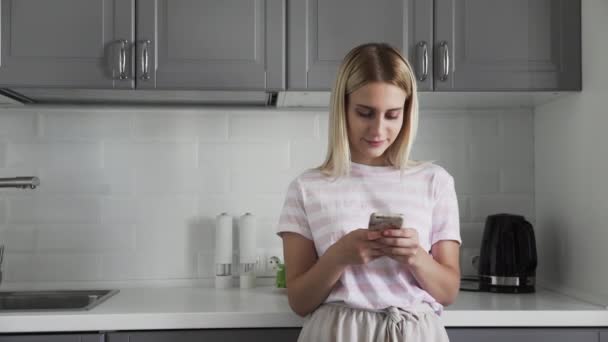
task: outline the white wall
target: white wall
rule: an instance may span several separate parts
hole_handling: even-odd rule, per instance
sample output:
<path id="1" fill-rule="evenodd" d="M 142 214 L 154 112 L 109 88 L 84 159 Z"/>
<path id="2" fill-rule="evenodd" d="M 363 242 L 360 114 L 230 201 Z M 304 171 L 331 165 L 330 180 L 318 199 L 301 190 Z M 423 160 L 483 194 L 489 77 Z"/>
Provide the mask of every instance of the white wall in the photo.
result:
<path id="1" fill-rule="evenodd" d="M 608 247 L 608 183 L 606 179 L 608 172 L 608 139 L 607 135 L 608 117 L 606 102 L 608 98 L 608 65 L 605 60 L 608 55 L 608 0 L 582 0 L 582 67 L 583 91 L 537 108 L 535 112 L 535 150 L 536 208 L 539 257 L 539 276 L 541 281 L 547 285 L 579 297 L 608 305 Z"/>
<path id="2" fill-rule="evenodd" d="M 251 210 L 259 219 L 259 253 L 280 253 L 281 242 L 274 230 L 288 182 L 305 168 L 319 165 L 326 153 L 327 116 L 323 111 L 118 109 L 80 107 L 46 108 L 0 109 L 0 177 L 38 175 L 42 185 L 34 191 L 6 190 L 0 191 L 0 239 L 8 246 L 4 270 L 5 282 L 67 282 L 133 281 L 146 282 L 166 279 L 211 280 L 213 275 L 214 217 L 224 210 L 236 216 Z M 454 175 L 460 202 L 464 247 L 479 247 L 485 216 L 504 211 L 522 214 L 534 219 L 533 117 L 531 109 L 475 111 L 422 111 L 419 138 L 414 148 L 414 158 L 436 159 Z"/>

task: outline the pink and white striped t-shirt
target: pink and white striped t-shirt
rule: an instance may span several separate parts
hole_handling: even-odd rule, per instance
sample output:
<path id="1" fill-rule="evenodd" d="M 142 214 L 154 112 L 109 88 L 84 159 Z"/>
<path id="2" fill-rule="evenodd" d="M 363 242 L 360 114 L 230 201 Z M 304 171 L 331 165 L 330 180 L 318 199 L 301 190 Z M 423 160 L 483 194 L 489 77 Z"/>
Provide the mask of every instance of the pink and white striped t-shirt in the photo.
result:
<path id="1" fill-rule="evenodd" d="M 404 226 L 417 229 L 421 246 L 430 252 L 431 246 L 441 240 L 454 240 L 461 244 L 458 207 L 453 178 L 444 168 L 428 162 L 402 171 L 389 166 L 381 167 L 351 163 L 350 176 L 336 179 L 323 175 L 319 170 L 308 170 L 290 183 L 276 233 L 295 232 L 313 241 L 318 255 L 322 256 L 329 247 L 350 231 L 368 226 L 370 214 L 374 212 L 391 213 L 402 213 L 404 217 Z M 391 306 L 407 308 L 425 301 L 429 303 L 439 315 L 443 308 L 431 295 L 421 288 L 406 266 L 388 257 L 381 257 L 363 265 L 352 265 L 347 267 L 325 302 L 342 302 L 353 307 L 380 310 Z"/>

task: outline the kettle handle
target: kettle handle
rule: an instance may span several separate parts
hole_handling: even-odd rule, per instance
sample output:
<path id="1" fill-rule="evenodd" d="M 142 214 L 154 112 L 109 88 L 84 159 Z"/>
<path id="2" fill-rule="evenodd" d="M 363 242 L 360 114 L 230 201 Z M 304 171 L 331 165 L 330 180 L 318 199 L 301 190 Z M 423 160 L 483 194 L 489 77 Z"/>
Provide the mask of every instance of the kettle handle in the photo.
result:
<path id="1" fill-rule="evenodd" d="M 528 246 L 528 251 L 530 251 L 529 260 L 529 264 L 525 266 L 527 271 L 535 271 L 537 264 L 537 256 L 535 236 L 532 224 L 528 221 L 524 219 L 524 224 L 527 237 L 526 242 L 527 240 Z"/>

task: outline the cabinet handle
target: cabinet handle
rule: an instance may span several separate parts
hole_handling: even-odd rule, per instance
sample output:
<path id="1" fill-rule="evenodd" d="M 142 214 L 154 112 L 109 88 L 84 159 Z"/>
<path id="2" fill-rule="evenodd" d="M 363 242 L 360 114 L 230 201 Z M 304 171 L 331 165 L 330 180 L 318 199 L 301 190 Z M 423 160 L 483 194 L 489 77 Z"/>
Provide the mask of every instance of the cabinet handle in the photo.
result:
<path id="1" fill-rule="evenodd" d="M 418 68 L 417 72 L 419 81 L 425 81 L 428 75 L 428 52 L 427 45 L 426 41 L 421 41 L 416 44 L 418 55 L 417 53 Z"/>
<path id="2" fill-rule="evenodd" d="M 118 40 L 121 45 L 119 53 L 119 78 L 120 80 L 124 80 L 128 78 L 126 71 L 127 51 L 126 53 L 128 42 L 127 40 L 121 39 L 123 40 Z"/>
<path id="3" fill-rule="evenodd" d="M 142 47 L 141 58 L 142 72 L 141 79 L 144 80 L 148 80 L 150 79 L 149 68 L 149 53 L 148 49 L 151 42 L 150 40 L 146 40 L 142 41 Z"/>
<path id="4" fill-rule="evenodd" d="M 443 69 L 440 78 L 441 81 L 445 81 L 448 79 L 450 63 L 449 49 L 448 44 L 445 40 L 440 43 L 440 47 L 442 48 L 442 65 Z"/>

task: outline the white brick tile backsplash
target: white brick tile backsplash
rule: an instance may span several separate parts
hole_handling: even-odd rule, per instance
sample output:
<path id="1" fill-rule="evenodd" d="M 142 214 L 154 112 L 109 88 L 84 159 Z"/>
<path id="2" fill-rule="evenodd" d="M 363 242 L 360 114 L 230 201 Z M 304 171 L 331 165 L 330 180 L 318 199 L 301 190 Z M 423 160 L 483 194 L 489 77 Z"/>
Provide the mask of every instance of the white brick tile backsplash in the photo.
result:
<path id="1" fill-rule="evenodd" d="M 87 281 L 100 280 L 100 256 L 93 254 L 70 254 L 38 254 L 25 256 L 21 255 L 10 254 L 6 261 L 7 265 L 7 281 L 52 281 L 63 282 L 67 280 L 76 281 Z"/>
<path id="2" fill-rule="evenodd" d="M 284 194 L 277 195 L 269 194 L 267 195 L 244 195 L 236 197 L 228 196 L 201 196 L 200 201 L 200 216 L 214 218 L 220 213 L 225 212 L 234 216 L 240 216 L 247 212 L 255 213 L 258 218 L 279 217 L 285 198 Z"/>
<path id="3" fill-rule="evenodd" d="M 448 112 L 450 113 L 431 111 L 426 112 L 422 111 L 419 116 L 419 125 L 417 137 L 417 141 L 429 142 L 459 140 L 464 140 L 470 133 L 470 127 L 468 117 L 464 113 L 458 112 Z"/>
<path id="4" fill-rule="evenodd" d="M 306 140 L 290 141 L 290 167 L 298 172 L 302 172 L 308 169 L 320 166 L 325 160 L 327 152 L 327 139 L 323 139 L 319 140 Z"/>
<path id="5" fill-rule="evenodd" d="M 179 251 L 163 249 L 164 250 L 142 253 L 116 253 L 101 256 L 101 275 L 102 279 L 120 279 L 127 280 L 150 279 L 171 279 L 192 278 L 195 272 L 192 257 L 187 256 Z"/>
<path id="6" fill-rule="evenodd" d="M 470 220 L 470 210 L 469 197 L 463 196 L 457 196 L 458 201 L 459 213 L 459 218 L 461 222 L 465 220 L 465 222 Z"/>
<path id="7" fill-rule="evenodd" d="M 484 230 L 485 220 L 483 222 L 467 223 L 461 224 L 461 229 L 462 247 L 471 248 L 480 248 L 481 246 L 482 235 Z"/>
<path id="8" fill-rule="evenodd" d="M 53 110 L 42 114 L 44 122 L 43 137 L 50 140 L 55 141 L 72 140 L 127 139 L 131 137 L 133 117 L 132 113 L 124 112 L 115 112 L 91 111 L 85 112 L 74 110 L 57 111 Z"/>
<path id="9" fill-rule="evenodd" d="M 485 221 L 486 217 L 489 215 L 500 213 L 507 213 L 521 215 L 525 216 L 528 220 L 534 218 L 534 201 L 532 195 L 495 195 L 493 196 L 479 196 L 471 199 L 471 213 L 473 221 L 481 222 Z"/>
<path id="10" fill-rule="evenodd" d="M 38 223 L 98 223 L 100 218 L 99 207 L 99 199 L 88 197 L 77 197 L 55 196 L 35 197 L 31 196 L 15 197 L 7 198 L 8 207 L 7 223 L 19 223 L 23 224 Z"/>
<path id="11" fill-rule="evenodd" d="M 96 194 L 100 195 L 109 194 L 127 194 L 132 192 L 133 184 L 133 179 L 132 170 L 125 168 L 84 168 L 77 166 L 71 169 L 41 169 L 38 175 L 42 185 L 36 191 L 42 194 Z"/>
<path id="12" fill-rule="evenodd" d="M 260 165 L 256 166 L 253 166 L 247 169 L 242 169 L 238 168 L 233 170 L 231 177 L 232 181 L 232 191 L 239 193 L 250 194 L 283 194 L 287 188 L 292 179 L 291 173 L 277 171 L 273 169 L 269 169 Z"/>
<path id="13" fill-rule="evenodd" d="M 0 198 L 0 224 L 6 222 L 7 210 L 7 204 L 5 199 Z"/>
<path id="14" fill-rule="evenodd" d="M 7 253 L 20 252 L 25 252 L 32 253 L 36 250 L 37 229 L 35 226 L 27 225 L 0 225 L 0 244 L 4 244 Z"/>
<path id="15" fill-rule="evenodd" d="M 503 137 L 512 137 L 529 139 L 533 137 L 534 133 L 534 121 L 533 112 L 530 110 L 520 110 L 516 111 L 505 111 L 501 113 L 500 118 L 501 125 L 500 126 L 500 132 Z"/>
<path id="16" fill-rule="evenodd" d="M 169 112 L 159 113 L 137 113 L 135 119 L 135 137 L 137 140 L 186 141 L 195 141 L 197 137 L 199 141 L 226 141 L 228 133 L 228 115 L 223 112 L 217 111 L 205 113 L 191 111 Z"/>
<path id="17" fill-rule="evenodd" d="M 289 182 L 307 168 L 315 167 L 324 161 L 327 146 L 328 110 L 268 109 L 123 109 L 76 107 L 67 110 L 42 108 L 37 114 L 28 109 L 0 109 L 0 177 L 40 176 L 41 186 L 35 190 L 4 189 L 0 195 L 0 241 L 7 243 L 6 281 L 153 280 L 214 277 L 214 226 L 216 214 L 227 212 L 236 218 L 246 212 L 254 213 L 258 221 L 257 247 L 259 252 L 281 254 L 282 242 L 275 232 Z M 420 114 L 419 136 L 412 150 L 413 159 L 434 160 L 454 176 L 458 197 L 463 247 L 479 247 L 485 216 L 499 212 L 523 213 L 532 223 L 534 210 L 534 159 L 533 114 L 528 109 L 494 110 L 423 110 Z"/>
<path id="18" fill-rule="evenodd" d="M 500 118 L 498 113 L 490 111 L 486 112 L 475 111 L 469 114 L 470 130 L 470 134 L 476 137 L 493 138 L 498 137 L 500 132 L 499 128 Z"/>
<path id="19" fill-rule="evenodd" d="M 514 165 L 512 166 L 502 167 L 500 170 L 500 192 L 507 193 L 518 193 L 529 194 L 534 192 L 534 170 L 532 167 L 521 165 Z"/>
<path id="20" fill-rule="evenodd" d="M 11 167 L 39 167 L 48 168 L 69 169 L 74 167 L 87 168 L 94 168 L 101 167 L 101 151 L 99 143 L 83 142 L 73 143 L 9 143 L 6 155 L 6 166 Z"/>
<path id="21" fill-rule="evenodd" d="M 279 139 L 286 140 L 311 139 L 318 138 L 318 134 L 316 112 L 301 112 L 297 115 L 293 115 L 289 112 L 279 111 L 272 111 L 267 112 L 239 114 L 234 114 L 229 117 L 230 123 L 230 139 L 238 141 L 242 140 L 253 141 L 275 141 Z"/>
<path id="22" fill-rule="evenodd" d="M 5 167 L 6 159 L 6 153 L 7 145 L 4 143 L 0 143 L 0 168 L 1 168 Z"/>
<path id="23" fill-rule="evenodd" d="M 282 170 L 289 168 L 289 145 L 286 140 L 285 142 L 263 143 L 252 143 L 222 144 L 218 145 L 205 143 L 200 145 L 199 152 L 199 162 L 201 167 L 205 166 L 212 167 L 225 167 L 245 169 L 255 165 L 268 167 L 269 169 Z"/>
<path id="24" fill-rule="evenodd" d="M 197 217 L 198 199 L 193 196 L 165 196 L 161 197 L 155 196 L 150 197 L 138 197 L 136 202 L 137 222 L 140 226 L 144 226 L 153 225 L 167 227 L 167 229 L 177 229 L 184 227 Z"/>
<path id="25" fill-rule="evenodd" d="M 5 250 L 4 261 L 3 282 L 7 282 L 14 281 L 18 282 L 29 281 L 34 281 L 35 271 L 33 261 L 34 257 L 33 254 L 17 253 L 12 253 L 8 252 L 8 246 L 6 252 Z"/>
<path id="26" fill-rule="evenodd" d="M 133 223 L 137 222 L 137 208 L 136 203 L 137 199 L 134 197 L 105 197 L 100 199 L 100 215 L 102 223 Z"/>
<path id="27" fill-rule="evenodd" d="M 36 137 L 37 133 L 37 113 L 31 110 L 15 110 L 11 112 L 5 109 L 0 114 L 0 139 L 9 139 L 19 141 L 27 141 Z"/>
<path id="28" fill-rule="evenodd" d="M 467 194 L 490 194 L 498 192 L 499 188 L 499 167 L 495 164 L 488 163 L 482 167 L 471 169 L 467 167 L 459 169 L 455 169 L 452 175 L 454 176 L 458 193 Z"/>
<path id="29" fill-rule="evenodd" d="M 205 252 L 199 252 L 197 256 L 197 276 L 201 278 L 210 277 L 215 276 L 215 262 L 213 253 Z"/>
<path id="30" fill-rule="evenodd" d="M 106 252 L 111 253 L 118 251 L 126 252 L 135 249 L 135 227 L 131 225 L 102 224 L 104 225 L 46 225 L 40 228 L 37 234 L 37 249 L 41 252 L 76 252 L 85 254 L 90 253 Z"/>
<path id="31" fill-rule="evenodd" d="M 134 168 L 143 169 L 155 168 L 169 165 L 178 168 L 195 168 L 197 164 L 197 145 L 194 143 L 110 143 L 104 144 L 104 163 L 105 167 L 123 167 L 128 164 Z"/>

